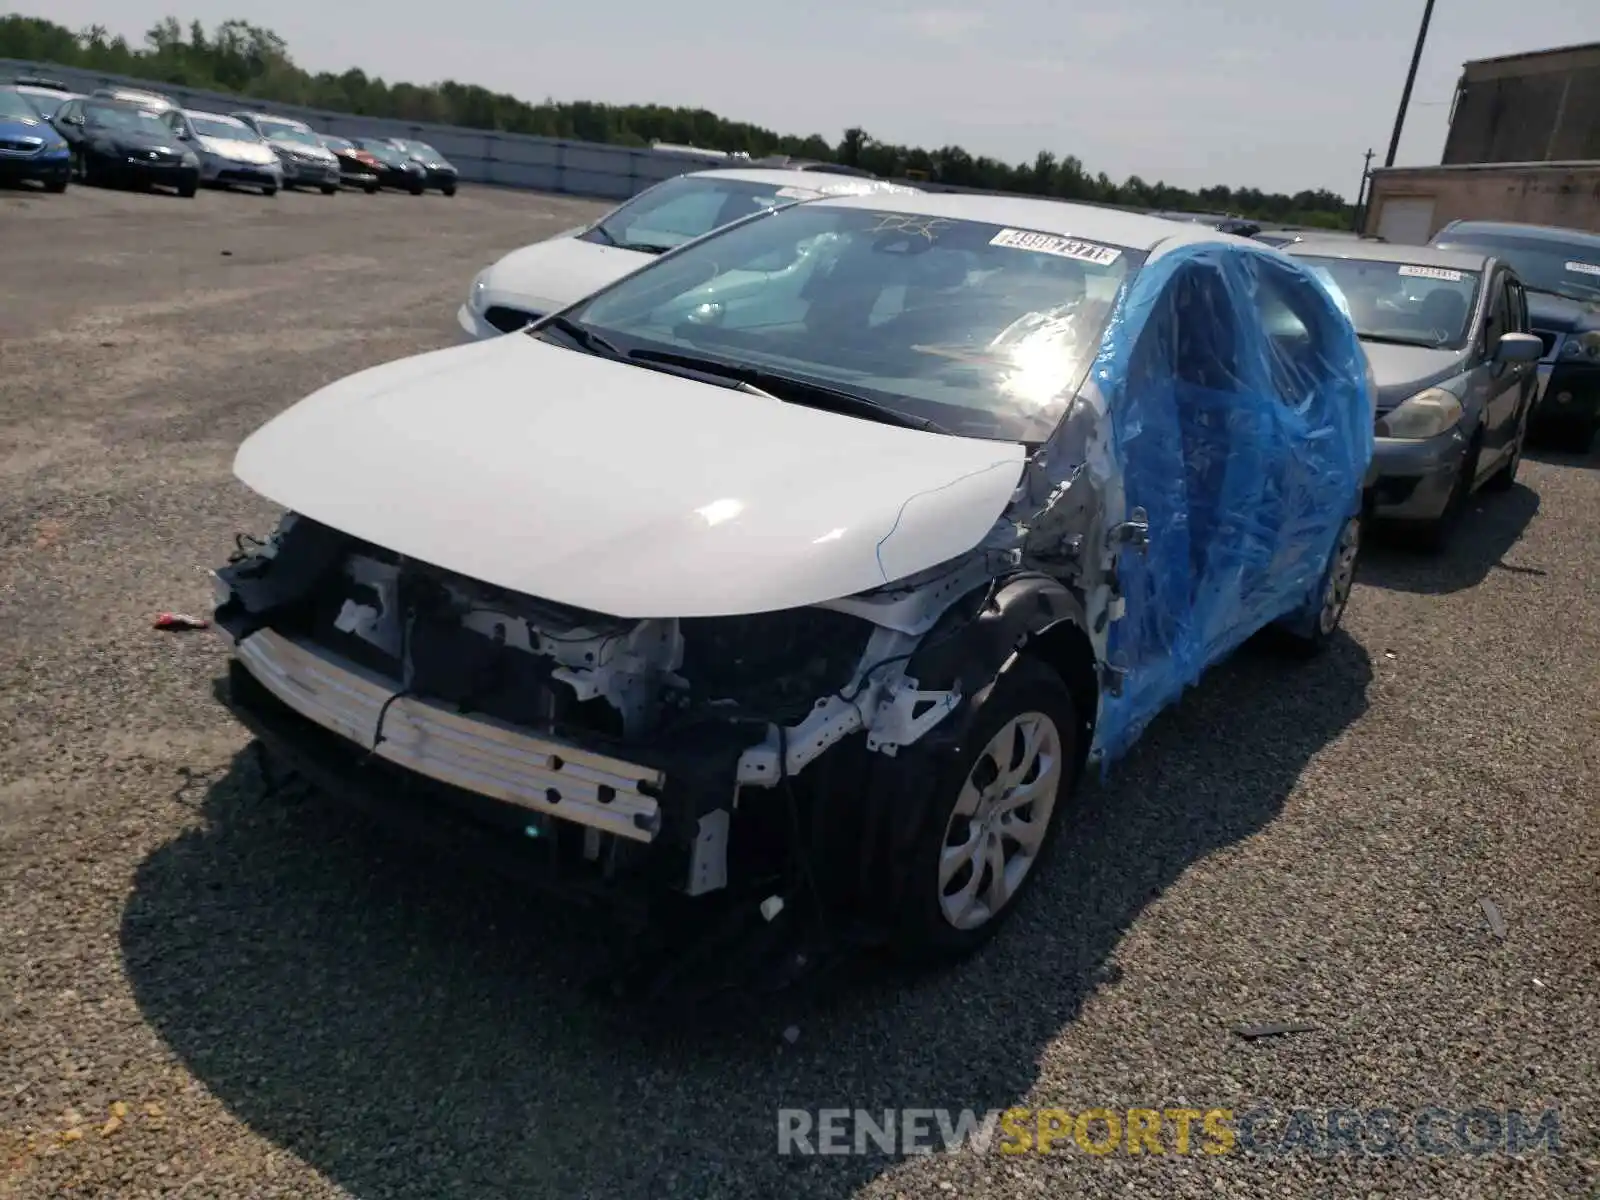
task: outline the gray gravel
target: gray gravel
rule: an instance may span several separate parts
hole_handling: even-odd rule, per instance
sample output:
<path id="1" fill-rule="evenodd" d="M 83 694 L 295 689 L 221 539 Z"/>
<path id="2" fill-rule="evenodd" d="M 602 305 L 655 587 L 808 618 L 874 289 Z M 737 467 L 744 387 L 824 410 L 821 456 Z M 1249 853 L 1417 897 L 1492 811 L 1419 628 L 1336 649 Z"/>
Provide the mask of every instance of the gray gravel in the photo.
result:
<path id="1" fill-rule="evenodd" d="M 1580 1196 L 1594 1185 L 1600 1088 L 1597 801 L 1600 791 L 1600 471 L 1595 460 L 1530 461 L 1515 492 L 1485 501 L 1456 553 L 1433 563 L 1391 548 L 1371 556 L 1339 644 L 1319 663 L 1292 666 L 1247 650 L 1157 723 L 1132 761 L 1096 789 L 1019 921 L 965 969 L 921 981 L 880 975 L 691 1026 L 591 1007 L 570 986 L 593 947 L 587 930 L 471 870 L 395 844 L 300 789 L 265 797 L 244 737 L 210 699 L 224 657 L 209 636 L 154 633 L 154 612 L 205 608 L 204 569 L 275 515 L 230 478 L 232 448 L 277 409 L 351 370 L 450 342 L 452 314 L 473 272 L 506 249 L 575 223 L 595 206 L 567 199 L 469 189 L 454 198 L 202 195 L 197 200 L 75 189 L 64 198 L 0 194 L 0 769 L 0 1191 L 9 1196 L 359 1197 L 1150 1196 Z M 1176 1106 L 1560 1106 L 1564 1153 L 1513 1157 L 1107 1156 L 778 1157 L 777 1107 Z M 1315 1031 L 1244 1041 L 1233 1027 L 1306 1023 Z"/>

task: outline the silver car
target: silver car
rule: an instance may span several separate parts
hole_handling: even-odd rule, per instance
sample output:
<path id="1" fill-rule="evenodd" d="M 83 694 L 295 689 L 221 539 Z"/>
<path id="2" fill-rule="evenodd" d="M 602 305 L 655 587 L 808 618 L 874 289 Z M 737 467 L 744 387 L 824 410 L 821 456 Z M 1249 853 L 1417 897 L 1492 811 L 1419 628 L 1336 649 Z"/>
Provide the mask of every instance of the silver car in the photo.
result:
<path id="1" fill-rule="evenodd" d="M 323 145 L 320 136 L 304 122 L 264 113 L 243 111 L 229 114 L 257 133 L 276 154 L 282 167 L 282 184 L 283 188 L 316 187 L 325 195 L 337 194 L 340 186 L 340 172 L 338 158 Z"/>
<path id="2" fill-rule="evenodd" d="M 171 110 L 163 118 L 200 158 L 202 184 L 219 187 L 242 186 L 258 188 L 264 196 L 273 196 L 283 184 L 284 172 L 277 154 L 255 131 L 234 117 L 201 111 Z"/>
<path id="3" fill-rule="evenodd" d="M 1537 383 L 1535 367 L 1543 345 L 1529 330 L 1527 301 L 1522 282 L 1506 261 L 1482 252 L 1385 244 L 1345 238 L 1298 242 L 1283 249 L 1317 273 L 1350 316 L 1373 368 L 1378 391 L 1374 456 L 1374 517 L 1407 522 L 1433 547 L 1441 548 L 1458 524 L 1472 493 L 1480 487 L 1508 490 L 1515 481 Z"/>

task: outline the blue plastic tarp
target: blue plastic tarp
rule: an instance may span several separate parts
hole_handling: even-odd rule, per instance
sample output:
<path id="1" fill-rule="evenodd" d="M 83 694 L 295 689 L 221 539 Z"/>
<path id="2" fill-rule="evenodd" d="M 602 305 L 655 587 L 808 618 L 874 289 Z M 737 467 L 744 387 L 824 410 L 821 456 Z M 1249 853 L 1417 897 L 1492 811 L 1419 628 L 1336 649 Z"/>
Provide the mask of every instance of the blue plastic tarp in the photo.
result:
<path id="1" fill-rule="evenodd" d="M 1129 748 L 1152 718 L 1198 680 L 1203 671 L 1267 624 L 1320 607 L 1325 570 L 1342 528 L 1357 509 L 1374 442 L 1364 352 L 1347 318 L 1309 272 L 1282 256 L 1229 244 L 1203 243 L 1162 255 L 1136 276 L 1092 371 L 1111 414 L 1114 458 L 1122 471 L 1126 510 L 1145 509 L 1150 527 L 1147 547 L 1121 549 L 1117 569 L 1126 614 L 1109 627 L 1107 658 L 1121 674 L 1120 692 L 1103 697 L 1095 750 L 1105 764 Z"/>

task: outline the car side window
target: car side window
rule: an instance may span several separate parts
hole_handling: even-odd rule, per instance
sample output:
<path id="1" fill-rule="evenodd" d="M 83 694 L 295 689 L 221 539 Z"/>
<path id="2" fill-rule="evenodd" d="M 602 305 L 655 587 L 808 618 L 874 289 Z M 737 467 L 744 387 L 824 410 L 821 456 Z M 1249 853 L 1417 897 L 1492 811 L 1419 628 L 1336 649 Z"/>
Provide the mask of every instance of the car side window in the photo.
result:
<path id="1" fill-rule="evenodd" d="M 1314 330 L 1318 327 L 1316 309 L 1291 278 L 1286 278 L 1276 266 L 1258 265 L 1254 299 L 1258 316 L 1269 347 L 1269 369 L 1273 390 L 1285 404 L 1298 409 L 1316 390 L 1321 377 L 1317 367 L 1321 348 Z"/>
<path id="2" fill-rule="evenodd" d="M 1504 272 L 1497 272 L 1491 285 L 1489 313 L 1485 324 L 1483 338 L 1479 346 L 1480 353 L 1486 355 L 1492 352 L 1503 334 L 1513 328 L 1507 284 L 1507 277 Z"/>
<path id="3" fill-rule="evenodd" d="M 1512 327 L 1516 332 L 1531 332 L 1525 287 L 1514 277 L 1508 276 L 1507 280 L 1512 302 L 1512 308 L 1514 319 Z"/>

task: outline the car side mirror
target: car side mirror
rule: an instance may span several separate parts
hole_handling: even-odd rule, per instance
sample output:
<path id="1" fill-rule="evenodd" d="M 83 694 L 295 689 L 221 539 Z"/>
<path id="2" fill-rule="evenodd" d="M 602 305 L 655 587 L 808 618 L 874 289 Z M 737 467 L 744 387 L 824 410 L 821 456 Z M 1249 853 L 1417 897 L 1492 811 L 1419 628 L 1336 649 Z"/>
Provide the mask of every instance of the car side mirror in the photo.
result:
<path id="1" fill-rule="evenodd" d="M 1544 352 L 1542 339 L 1530 333 L 1510 332 L 1502 335 L 1495 350 L 1494 356 L 1497 362 L 1511 364 L 1535 362 L 1542 358 Z"/>

